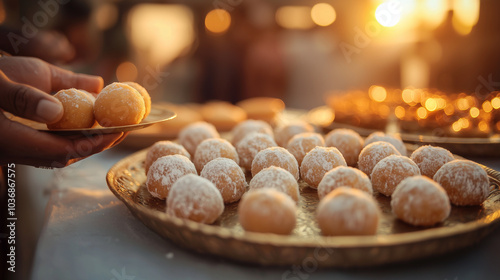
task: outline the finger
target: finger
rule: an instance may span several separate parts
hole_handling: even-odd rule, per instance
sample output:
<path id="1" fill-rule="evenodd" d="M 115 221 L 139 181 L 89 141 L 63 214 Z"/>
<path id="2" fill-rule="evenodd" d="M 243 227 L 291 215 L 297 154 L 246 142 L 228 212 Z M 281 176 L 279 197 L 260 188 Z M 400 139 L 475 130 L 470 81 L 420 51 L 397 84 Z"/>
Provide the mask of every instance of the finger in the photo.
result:
<path id="1" fill-rule="evenodd" d="M 108 148 L 123 135 L 121 133 L 104 135 L 84 136 L 77 139 L 70 139 L 44 132 L 41 132 L 13 121 L 7 120 L 4 116 L 0 116 L 0 130 L 9 132 L 5 136 L 0 138 L 0 164 L 4 164 L 7 161 L 23 164 L 56 168 L 60 168 L 104 150 Z"/>
<path id="2" fill-rule="evenodd" d="M 116 146 L 122 142 L 128 135 L 131 132 L 126 132 L 121 134 L 123 135 L 115 141 L 111 146 L 110 148 L 112 148 Z"/>
<path id="3" fill-rule="evenodd" d="M 120 142 L 123 137 L 122 133 L 117 133 L 119 134 L 110 134 L 104 135 L 105 137 L 106 138 L 102 140 L 102 146 L 96 147 L 90 155 L 83 155 L 82 157 L 78 158 L 72 158 L 64 163 L 60 163 L 54 164 L 54 162 L 51 163 L 51 168 L 59 167 L 56 165 L 65 166 L 70 165 L 82 160 L 85 159 L 93 154 L 101 152 L 108 149 L 113 148 L 116 144 L 114 143 Z M 80 144 L 76 144 L 77 147 Z M 117 141 L 115 139 L 118 137 Z"/>
<path id="4" fill-rule="evenodd" d="M 0 93 L 0 107 L 5 110 L 17 116 L 44 123 L 53 123 L 60 120 L 63 114 L 63 109 L 62 105 L 58 99 L 30 86 L 16 83 L 12 81 L 0 70 L 0 87 L 4 91 Z"/>
<path id="5" fill-rule="evenodd" d="M 96 144 L 95 145 L 91 151 L 91 154 L 101 152 L 114 146 L 114 144 L 118 141 L 122 141 L 119 139 L 122 139 L 124 133 L 114 133 L 112 134 L 100 134 L 90 137 L 81 137 L 83 138 L 73 140 L 74 143 L 76 147 L 80 147 L 84 145 L 88 145 L 88 143 L 91 143 Z"/>
<path id="6" fill-rule="evenodd" d="M 59 158 L 50 162 L 50 168 L 58 168 L 66 166 L 74 163 L 84 159 L 92 155 L 113 147 L 114 143 L 122 137 L 122 133 L 118 133 L 116 134 L 108 134 L 82 137 L 78 139 L 73 139 L 71 146 L 65 146 L 66 153 L 63 158 L 59 156 Z"/>
<path id="7" fill-rule="evenodd" d="M 90 75 L 75 73 L 68 70 L 63 69 L 53 65 L 49 64 L 51 76 L 51 91 L 58 91 L 62 89 L 74 88 L 81 89 L 91 92 L 100 92 L 103 86 L 104 82 L 102 78 L 98 76 L 94 76 Z"/>

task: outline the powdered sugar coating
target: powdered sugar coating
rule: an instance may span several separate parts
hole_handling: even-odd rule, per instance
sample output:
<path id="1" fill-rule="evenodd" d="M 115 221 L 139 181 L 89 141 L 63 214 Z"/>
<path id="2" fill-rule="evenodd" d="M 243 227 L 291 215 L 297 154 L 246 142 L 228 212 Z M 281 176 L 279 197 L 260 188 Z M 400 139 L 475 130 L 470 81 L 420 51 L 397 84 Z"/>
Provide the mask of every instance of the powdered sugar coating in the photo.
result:
<path id="1" fill-rule="evenodd" d="M 99 124 L 104 127 L 128 125 L 140 123 L 144 117 L 146 109 L 144 100 L 138 91 L 128 85 L 121 83 L 113 83 L 103 88 L 97 97 L 94 106 L 94 115 Z"/>
<path id="2" fill-rule="evenodd" d="M 410 157 L 419 167 L 422 175 L 433 178 L 436 172 L 440 169 L 442 165 L 455 159 L 451 153 L 451 152 L 441 147 L 436 147 L 428 145 L 420 147 L 413 152 Z"/>
<path id="3" fill-rule="evenodd" d="M 297 181 L 291 173 L 282 168 L 274 166 L 272 166 L 262 170 L 252 178 L 249 184 L 249 189 L 272 188 L 282 192 L 290 196 L 294 201 L 298 202 L 299 196 L 299 190 Z"/>
<path id="4" fill-rule="evenodd" d="M 360 190 L 346 187 L 339 187 L 324 197 L 320 202 L 317 209 L 317 216 L 318 223 L 323 235 L 337 236 L 358 235 L 372 235 L 376 234 L 380 217 L 380 211 L 374 199 L 368 194 Z"/>
<path id="5" fill-rule="evenodd" d="M 413 176 L 420 175 L 420 170 L 418 166 L 409 158 L 404 156 L 395 155 L 391 155 L 379 161 L 372 170 L 371 177 L 373 189 L 387 196 L 391 196 L 395 189 L 398 184 L 405 178 Z"/>
<path id="6" fill-rule="evenodd" d="M 193 174 L 188 174 L 178 179 L 173 185 L 167 200 L 166 213 L 180 218 L 187 219 L 202 223 L 211 224 L 223 213 L 224 209 L 223 199 L 219 191 L 211 181 Z"/>
<path id="7" fill-rule="evenodd" d="M 242 170 L 233 160 L 226 158 L 216 158 L 205 165 L 201 171 L 200 176 L 207 179 L 213 183 L 221 193 L 224 203 L 231 203 L 239 200 L 246 190 L 247 184 L 244 172 Z"/>
<path id="8" fill-rule="evenodd" d="M 243 228 L 248 231 L 281 234 L 288 234 L 294 229 L 296 222 L 296 214 L 297 208 L 293 200 L 288 196 L 274 189 L 264 188 L 266 189 L 255 189 L 248 192 L 243 196 L 238 206 L 238 219 Z"/>
<path id="9" fill-rule="evenodd" d="M 366 174 L 370 176 L 375 166 L 379 161 L 388 156 L 393 155 L 401 155 L 397 149 L 390 143 L 381 141 L 377 141 L 366 146 L 361 150 L 358 161 L 358 168 Z"/>
<path id="10" fill-rule="evenodd" d="M 260 151 L 257 154 L 252 162 L 251 169 L 252 176 L 254 176 L 264 169 L 271 166 L 275 166 L 280 167 L 286 170 L 292 174 L 297 181 L 299 178 L 299 166 L 295 158 L 289 151 L 284 148 L 280 147 L 271 147 Z"/>
<path id="11" fill-rule="evenodd" d="M 455 205 L 461 206 L 472 205 L 481 205 L 487 198 L 489 194 L 489 180 L 487 172 L 477 164 L 468 160 L 453 160 L 443 165 L 436 173 L 433 179 L 440 184 L 447 192 L 451 202 Z"/>
<path id="12" fill-rule="evenodd" d="M 96 95 L 93 94 L 95 93 L 91 93 L 87 91 L 82 89 L 77 89 L 80 91 L 86 94 L 87 96 L 91 101 L 92 101 L 93 105 L 96 99 Z"/>
<path id="13" fill-rule="evenodd" d="M 340 187 L 348 187 L 358 189 L 367 193 L 371 195 L 373 193 L 372 184 L 370 180 L 367 175 L 358 169 L 350 167 L 342 166 L 338 166 L 331 170 L 326 173 L 322 179 L 318 186 L 318 195 L 320 200 L 332 191 Z"/>
<path id="14" fill-rule="evenodd" d="M 95 122 L 93 110 L 93 101 L 87 94 L 74 88 L 67 89 L 58 91 L 54 96 L 55 98 L 59 99 L 63 107 L 63 116 L 58 122 L 46 125 L 50 129 L 68 129 L 91 128 Z"/>
<path id="15" fill-rule="evenodd" d="M 254 132 L 247 135 L 237 144 L 236 149 L 240 159 L 240 166 L 248 170 L 251 170 L 251 166 L 254 158 L 260 151 L 270 147 L 275 147 L 277 145 L 273 138 L 267 134 L 259 133 Z"/>
<path id="16" fill-rule="evenodd" d="M 316 189 L 325 174 L 327 172 L 338 166 L 347 166 L 345 160 L 340 152 L 337 148 L 333 147 L 316 147 L 308 153 L 305 156 L 300 167 L 300 173 L 301 177 L 309 186 Z"/>
<path id="17" fill-rule="evenodd" d="M 450 201 L 446 192 L 440 185 L 427 177 L 423 176 L 413 176 L 407 178 L 400 182 L 392 195 L 391 202 L 392 212 L 400 219 L 407 223 L 417 226 L 431 226 L 443 221 L 449 216 L 451 209 Z"/>
<path id="18" fill-rule="evenodd" d="M 273 128 L 266 122 L 261 120 L 257 120 L 249 119 L 251 120 L 246 120 L 240 123 L 233 128 L 232 133 L 233 137 L 231 142 L 235 147 L 240 140 L 241 140 L 247 135 L 254 132 L 263 133 L 268 135 L 274 138 Z"/>
<path id="19" fill-rule="evenodd" d="M 325 142 L 321 134 L 310 132 L 306 132 L 304 133 L 300 133 L 292 137 L 289 141 L 287 147 L 288 151 L 295 157 L 299 165 L 301 164 L 304 157 L 309 151 L 318 146 L 325 146 Z"/>
<path id="20" fill-rule="evenodd" d="M 368 146 L 367 145 L 378 141 L 382 141 L 390 143 L 399 151 L 402 156 L 407 156 L 407 151 L 406 147 L 404 143 L 399 135 L 391 134 L 386 134 L 383 132 L 378 131 L 372 133 L 366 138 L 364 142 L 364 146 Z"/>
<path id="21" fill-rule="evenodd" d="M 239 164 L 239 157 L 235 149 L 230 142 L 224 139 L 220 138 L 210 138 L 202 141 L 198 146 L 194 155 L 193 161 L 198 172 L 201 172 L 205 164 L 216 158 L 228 158 L 232 160 L 237 164 Z"/>
<path id="22" fill-rule="evenodd" d="M 288 146 L 287 145 L 289 140 L 294 136 L 300 133 L 307 132 L 314 132 L 314 127 L 308 123 L 303 121 L 296 121 L 291 123 L 290 123 L 277 128 L 275 132 L 275 136 L 276 142 L 279 146 L 284 147 Z"/>
<path id="23" fill-rule="evenodd" d="M 189 125 L 183 128 L 179 133 L 178 139 L 179 143 L 185 147 L 188 152 L 192 155 L 194 155 L 197 147 L 203 140 L 211 138 L 220 138 L 220 136 L 216 129 L 212 124 L 206 122 L 200 121 L 202 122 L 196 122 Z"/>
<path id="24" fill-rule="evenodd" d="M 343 129 L 341 128 L 330 131 L 325 137 L 325 146 L 330 147 L 336 147 L 341 152 L 345 159 L 348 166 L 356 166 L 358 160 L 359 154 L 362 149 L 364 145 L 364 141 L 358 133 L 351 129 Z"/>
<path id="25" fill-rule="evenodd" d="M 155 161 L 159 158 L 163 156 L 178 154 L 190 158 L 190 154 L 187 151 L 183 146 L 173 142 L 169 141 L 158 141 L 150 147 L 146 155 L 145 164 L 144 164 L 146 175 L 148 172 L 150 167 L 153 163 Z"/>
<path id="26" fill-rule="evenodd" d="M 164 199 L 169 196 L 169 192 L 173 184 L 181 177 L 188 174 L 197 174 L 195 166 L 187 157 L 180 155 L 169 155 L 158 158 L 151 166 L 147 175 L 146 186 L 151 195 L 160 199 Z"/>

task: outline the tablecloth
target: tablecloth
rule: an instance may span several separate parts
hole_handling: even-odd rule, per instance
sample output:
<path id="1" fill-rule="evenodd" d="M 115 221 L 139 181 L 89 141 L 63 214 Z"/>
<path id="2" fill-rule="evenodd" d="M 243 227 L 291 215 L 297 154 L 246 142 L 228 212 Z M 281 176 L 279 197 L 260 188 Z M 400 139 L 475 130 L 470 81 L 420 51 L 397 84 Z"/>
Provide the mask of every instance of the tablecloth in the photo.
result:
<path id="1" fill-rule="evenodd" d="M 105 180 L 106 171 L 120 159 L 127 155 L 128 151 L 110 150 L 85 160 L 75 166 L 62 169 L 54 174 L 55 186 L 51 191 L 43 229 L 37 246 L 32 273 L 32 280 L 83 279 L 141 280 L 146 279 L 325 279 L 430 279 L 452 280 L 475 279 L 498 279 L 500 272 L 498 257 L 500 253 L 500 228 L 472 247 L 446 255 L 406 263 L 359 269 L 319 269 L 315 267 L 266 267 L 237 263 L 232 261 L 211 256 L 197 254 L 179 247 L 158 235 L 145 226 L 108 190 Z M 500 171 L 500 162 L 495 159 L 473 159 L 496 169 Z"/>

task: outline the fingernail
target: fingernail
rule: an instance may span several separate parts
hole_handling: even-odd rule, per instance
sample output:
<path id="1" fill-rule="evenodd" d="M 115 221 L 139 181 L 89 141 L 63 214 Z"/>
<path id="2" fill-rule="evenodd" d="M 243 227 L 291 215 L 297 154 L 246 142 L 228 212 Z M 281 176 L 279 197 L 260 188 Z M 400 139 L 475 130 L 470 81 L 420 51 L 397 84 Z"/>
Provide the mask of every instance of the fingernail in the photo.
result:
<path id="1" fill-rule="evenodd" d="M 63 109 L 61 104 L 59 103 L 44 99 L 40 101 L 39 102 L 36 108 L 36 114 L 38 118 L 42 121 L 46 123 L 51 123 L 55 122 L 59 119 Z"/>

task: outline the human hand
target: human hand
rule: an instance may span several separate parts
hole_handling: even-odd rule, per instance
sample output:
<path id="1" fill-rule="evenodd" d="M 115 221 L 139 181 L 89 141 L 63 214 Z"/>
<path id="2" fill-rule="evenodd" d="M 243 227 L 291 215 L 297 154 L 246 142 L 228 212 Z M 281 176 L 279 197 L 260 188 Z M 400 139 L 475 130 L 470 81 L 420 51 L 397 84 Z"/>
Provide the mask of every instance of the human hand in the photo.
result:
<path id="1" fill-rule="evenodd" d="M 10 112 L 17 116 L 45 123 L 52 123 L 57 121 L 61 118 L 63 111 L 61 103 L 47 92 L 73 87 L 86 90 L 90 92 L 99 92 L 103 85 L 102 79 L 98 77 L 74 73 L 46 63 L 38 59 L 22 57 L 1 57 L 0 62 L 0 109 Z M 122 133 L 101 135 L 103 134 L 83 136 L 75 138 L 69 138 L 38 131 L 14 121 L 8 120 L 4 114 L 0 114 L 0 130 L 3 134 L 0 138 L 0 165 L 11 162 L 36 166 L 53 167 L 63 167 L 96 153 L 100 152 L 119 143 L 127 135 Z"/>

